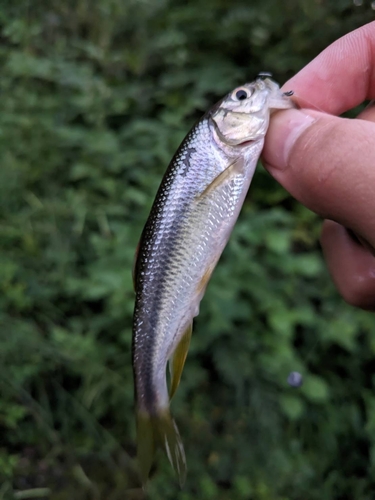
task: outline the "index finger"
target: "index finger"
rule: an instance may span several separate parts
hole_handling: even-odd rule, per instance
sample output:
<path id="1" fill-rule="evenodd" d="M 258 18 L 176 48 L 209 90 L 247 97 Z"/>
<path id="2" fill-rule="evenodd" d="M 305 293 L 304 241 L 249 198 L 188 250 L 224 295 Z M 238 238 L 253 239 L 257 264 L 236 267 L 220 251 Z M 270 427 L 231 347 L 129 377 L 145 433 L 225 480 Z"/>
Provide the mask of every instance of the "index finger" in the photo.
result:
<path id="1" fill-rule="evenodd" d="M 320 110 L 332 114 L 338 115 L 360 104 L 367 99 L 375 99 L 375 20 L 337 40 L 322 52 L 296 75 L 283 85 L 283 89 L 294 91 L 295 99 L 300 107 Z"/>

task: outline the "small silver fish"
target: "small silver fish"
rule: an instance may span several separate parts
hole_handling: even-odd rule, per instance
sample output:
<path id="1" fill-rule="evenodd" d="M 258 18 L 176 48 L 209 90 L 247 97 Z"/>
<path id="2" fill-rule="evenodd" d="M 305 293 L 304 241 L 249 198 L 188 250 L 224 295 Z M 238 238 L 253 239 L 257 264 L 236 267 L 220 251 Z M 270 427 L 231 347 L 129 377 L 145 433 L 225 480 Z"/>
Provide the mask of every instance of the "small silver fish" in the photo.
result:
<path id="1" fill-rule="evenodd" d="M 190 341 L 193 318 L 198 315 L 200 302 L 212 273 L 226 245 L 247 193 L 262 149 L 271 111 L 294 107 L 288 93 L 284 94 L 271 79 L 260 76 L 255 81 L 237 88 L 225 97 L 203 116 L 187 135 L 174 156 L 163 179 L 141 237 L 134 268 L 134 281 L 136 293 L 133 332 L 133 362 L 137 419 L 138 458 L 143 485 L 147 481 L 155 450 L 159 446 L 164 449 L 182 485 L 186 477 L 186 462 L 182 442 L 176 425 L 170 414 L 169 403 L 179 384 Z M 172 380 L 168 391 L 166 377 L 166 365 L 169 360 Z"/>

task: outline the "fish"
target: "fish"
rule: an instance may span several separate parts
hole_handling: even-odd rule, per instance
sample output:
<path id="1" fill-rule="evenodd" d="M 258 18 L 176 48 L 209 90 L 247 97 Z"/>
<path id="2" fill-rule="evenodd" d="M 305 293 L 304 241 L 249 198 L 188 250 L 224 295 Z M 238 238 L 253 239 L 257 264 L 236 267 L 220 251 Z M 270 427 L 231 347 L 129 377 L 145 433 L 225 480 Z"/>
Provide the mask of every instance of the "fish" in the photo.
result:
<path id="1" fill-rule="evenodd" d="M 187 467 L 184 449 L 178 428 L 170 413 L 170 401 L 178 387 L 189 347 L 194 317 L 198 315 L 201 300 L 214 269 L 225 247 L 239 214 L 249 188 L 264 142 L 271 114 L 274 110 L 294 108 L 289 92 L 282 92 L 278 84 L 265 74 L 261 74 L 252 82 L 239 86 L 214 105 L 193 127 L 182 142 L 166 170 L 141 236 L 134 263 L 133 276 L 136 297 L 133 324 L 132 357 L 134 379 L 137 434 L 137 456 L 142 484 L 146 485 L 157 447 L 164 449 L 182 487 L 186 479 Z M 169 361 L 170 383 L 168 388 L 166 371 Z"/>

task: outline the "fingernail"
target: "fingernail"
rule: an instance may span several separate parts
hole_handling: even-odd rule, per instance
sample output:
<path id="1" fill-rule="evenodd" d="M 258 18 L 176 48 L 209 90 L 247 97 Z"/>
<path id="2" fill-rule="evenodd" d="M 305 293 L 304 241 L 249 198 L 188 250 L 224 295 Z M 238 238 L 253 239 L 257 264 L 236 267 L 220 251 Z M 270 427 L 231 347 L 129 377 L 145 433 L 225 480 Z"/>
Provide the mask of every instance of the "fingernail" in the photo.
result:
<path id="1" fill-rule="evenodd" d="M 284 169 L 288 166 L 288 160 L 293 147 L 301 134 L 317 119 L 304 111 L 294 109 L 276 112 L 271 118 L 269 129 L 266 136 L 262 157 L 269 168 Z"/>

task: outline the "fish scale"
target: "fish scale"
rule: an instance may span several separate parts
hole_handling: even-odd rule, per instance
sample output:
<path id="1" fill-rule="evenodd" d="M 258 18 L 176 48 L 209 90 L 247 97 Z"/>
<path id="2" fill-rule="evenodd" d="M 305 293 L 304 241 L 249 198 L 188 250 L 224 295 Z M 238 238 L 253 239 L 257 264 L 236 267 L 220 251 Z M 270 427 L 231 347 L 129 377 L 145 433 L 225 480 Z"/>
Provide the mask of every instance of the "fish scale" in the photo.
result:
<path id="1" fill-rule="evenodd" d="M 133 364 L 137 418 L 138 452 L 142 481 L 146 483 L 156 446 L 162 446 L 183 484 L 186 473 L 185 455 L 177 427 L 170 415 L 166 371 L 167 361 L 171 361 L 172 371 L 171 392 L 176 391 L 188 348 L 193 318 L 198 314 L 200 302 L 212 272 L 227 242 L 246 196 L 263 144 L 271 109 L 284 109 L 292 106 L 291 101 L 281 93 L 277 84 L 269 79 L 258 78 L 256 81 L 236 89 L 214 106 L 190 131 L 175 154 L 164 176 L 141 237 L 134 273 L 136 296 L 133 329 Z"/>

